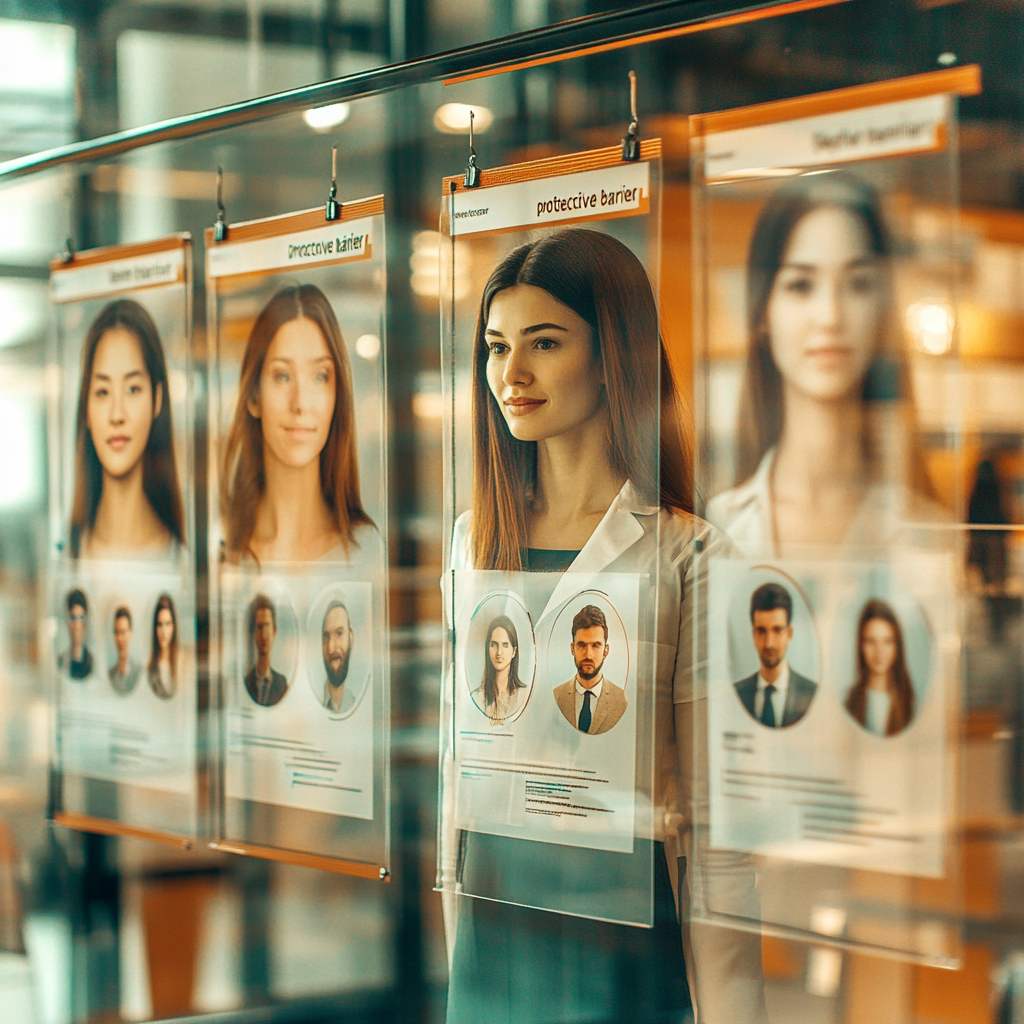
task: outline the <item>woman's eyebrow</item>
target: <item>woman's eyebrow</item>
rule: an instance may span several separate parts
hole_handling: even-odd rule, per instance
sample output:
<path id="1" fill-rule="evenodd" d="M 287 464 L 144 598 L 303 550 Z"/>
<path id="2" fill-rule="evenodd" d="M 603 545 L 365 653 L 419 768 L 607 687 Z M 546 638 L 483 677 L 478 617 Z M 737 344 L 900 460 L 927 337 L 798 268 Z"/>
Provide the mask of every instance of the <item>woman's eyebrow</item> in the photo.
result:
<path id="1" fill-rule="evenodd" d="M 804 263 L 793 261 L 788 261 L 780 264 L 780 270 L 787 270 L 811 273 L 820 269 L 820 265 L 815 263 Z M 875 267 L 880 261 L 880 257 L 872 255 L 855 258 L 844 263 L 843 267 L 848 268 Z"/>
<path id="2" fill-rule="evenodd" d="M 97 371 L 92 375 L 97 379 L 105 382 L 109 382 L 113 379 L 112 375 L 103 372 Z M 144 375 L 142 370 L 136 369 L 128 372 L 123 375 L 123 379 L 129 379 L 135 377 L 143 377 Z"/>
<path id="3" fill-rule="evenodd" d="M 558 324 L 550 322 L 544 322 L 524 328 L 521 333 L 526 334 L 532 334 L 540 331 L 553 329 L 568 332 L 568 328 Z"/>

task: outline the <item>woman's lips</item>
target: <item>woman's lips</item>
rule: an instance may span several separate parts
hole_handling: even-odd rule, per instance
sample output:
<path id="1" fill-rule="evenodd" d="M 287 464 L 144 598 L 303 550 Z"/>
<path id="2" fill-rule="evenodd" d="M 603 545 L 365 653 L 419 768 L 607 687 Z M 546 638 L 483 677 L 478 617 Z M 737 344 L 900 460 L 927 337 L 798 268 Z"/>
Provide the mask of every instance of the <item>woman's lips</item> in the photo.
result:
<path id="1" fill-rule="evenodd" d="M 109 448 L 119 451 L 126 447 L 130 442 L 130 438 L 125 435 L 115 435 L 108 438 L 106 443 Z"/>
<path id="2" fill-rule="evenodd" d="M 510 415 L 515 416 L 523 416 L 528 415 L 538 409 L 544 404 L 546 400 L 540 399 L 534 399 L 519 397 L 506 399 L 503 404 Z"/>

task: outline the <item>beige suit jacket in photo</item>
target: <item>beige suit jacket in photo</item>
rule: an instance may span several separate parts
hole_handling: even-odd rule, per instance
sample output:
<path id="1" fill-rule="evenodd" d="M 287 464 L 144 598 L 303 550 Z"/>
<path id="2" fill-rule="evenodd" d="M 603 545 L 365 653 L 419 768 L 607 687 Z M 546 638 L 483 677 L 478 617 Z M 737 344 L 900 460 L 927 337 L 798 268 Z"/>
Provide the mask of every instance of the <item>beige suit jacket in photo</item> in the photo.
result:
<path id="1" fill-rule="evenodd" d="M 611 683 L 607 678 L 602 681 L 602 693 L 593 711 L 589 735 L 601 734 L 611 729 L 621 718 L 627 707 L 627 700 L 623 688 Z M 578 727 L 575 712 L 575 677 L 554 688 L 553 695 L 561 713 L 574 728 Z"/>

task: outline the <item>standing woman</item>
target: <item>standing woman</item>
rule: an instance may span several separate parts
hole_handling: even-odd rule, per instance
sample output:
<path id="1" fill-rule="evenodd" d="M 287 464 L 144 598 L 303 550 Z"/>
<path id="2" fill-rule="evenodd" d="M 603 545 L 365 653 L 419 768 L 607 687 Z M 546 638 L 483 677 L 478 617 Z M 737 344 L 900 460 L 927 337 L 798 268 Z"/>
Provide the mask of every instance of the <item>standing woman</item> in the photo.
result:
<path id="1" fill-rule="evenodd" d="M 738 416 L 737 485 L 708 503 L 708 519 L 725 530 L 744 553 L 759 557 L 858 542 L 878 545 L 902 518 L 930 513 L 931 489 L 918 448 L 908 367 L 893 310 L 892 244 L 874 188 L 844 171 L 799 177 L 778 189 L 763 207 L 750 242 L 747 272 L 748 352 Z"/>
<path id="2" fill-rule="evenodd" d="M 690 663 L 695 553 L 718 543 L 706 524 L 691 515 L 691 462 L 648 278 L 639 260 L 621 242 L 595 231 L 568 228 L 514 249 L 492 272 L 482 295 L 473 354 L 473 507 L 455 523 L 450 569 L 658 573 L 655 771 L 654 928 L 640 929 L 477 899 L 448 897 L 444 903 L 451 960 L 448 1024 L 480 1021 L 677 1020 L 696 1004 L 705 1023 L 764 1022 L 759 937 L 677 919 L 675 907 L 690 905 L 678 867 L 690 837 L 680 825 L 690 806 L 697 712 Z M 593 851 L 466 832 L 460 842 L 448 811 L 442 836 L 442 881 L 455 874 L 461 857 L 462 879 L 549 877 L 555 869 L 583 891 L 615 880 L 587 877 Z M 733 864 L 732 882 L 746 893 L 753 879 Z"/>
<path id="3" fill-rule="evenodd" d="M 178 653 L 176 613 L 171 596 L 165 593 L 159 596 L 154 610 L 151 640 L 151 653 L 147 670 L 147 676 L 151 689 L 157 697 L 167 700 L 173 697 L 177 690 Z"/>
<path id="4" fill-rule="evenodd" d="M 243 355 L 237 404 L 225 447 L 222 502 L 226 552 L 229 560 L 310 562 L 326 558 L 348 558 L 361 530 L 374 527 L 361 502 L 354 419 L 351 369 L 338 322 L 325 294 L 313 284 L 284 286 L 271 298 L 255 320 Z"/>
<path id="5" fill-rule="evenodd" d="M 76 420 L 75 479 L 70 518 L 69 545 L 72 556 L 164 555 L 184 544 L 183 509 L 173 448 L 173 434 L 166 364 L 158 331 L 148 312 L 132 299 L 118 299 L 107 304 L 92 322 L 84 342 Z"/>
<path id="6" fill-rule="evenodd" d="M 883 600 L 873 599 L 866 603 L 860 615 L 857 630 L 857 680 L 850 688 L 845 703 L 846 710 L 863 727 L 877 736 L 890 737 L 902 732 L 912 721 L 915 711 L 915 694 L 907 666 L 902 630 L 893 609 Z"/>
<path id="7" fill-rule="evenodd" d="M 508 616 L 500 615 L 489 623 L 485 640 L 483 680 L 471 695 L 475 702 L 487 717 L 495 721 L 503 721 L 517 713 L 526 685 L 519 677 L 519 643 L 516 628 Z"/>

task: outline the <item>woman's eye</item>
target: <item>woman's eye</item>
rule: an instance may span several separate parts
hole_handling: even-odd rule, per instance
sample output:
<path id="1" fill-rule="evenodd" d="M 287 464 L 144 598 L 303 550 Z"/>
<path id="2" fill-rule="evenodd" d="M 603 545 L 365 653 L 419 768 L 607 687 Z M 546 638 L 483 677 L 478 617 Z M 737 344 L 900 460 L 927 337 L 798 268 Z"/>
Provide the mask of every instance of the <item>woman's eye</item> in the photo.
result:
<path id="1" fill-rule="evenodd" d="M 109 392 L 105 387 L 101 387 L 94 390 L 93 394 L 94 398 L 101 399 L 107 397 Z"/>
<path id="2" fill-rule="evenodd" d="M 804 277 L 795 277 L 787 280 L 784 284 L 784 290 L 793 295 L 804 296 L 809 295 L 813 289 L 813 282 L 810 278 Z"/>
<path id="3" fill-rule="evenodd" d="M 143 389 L 141 385 L 137 384 L 133 384 L 129 386 L 128 393 L 131 395 L 137 395 L 141 394 Z"/>
<path id="4" fill-rule="evenodd" d="M 542 351 L 548 351 L 556 348 L 558 344 L 555 340 L 547 338 L 539 338 L 535 343 L 536 348 Z"/>
<path id="5" fill-rule="evenodd" d="M 275 383 L 287 383 L 289 379 L 289 375 L 283 371 L 275 371 L 272 378 Z"/>
<path id="6" fill-rule="evenodd" d="M 491 342 L 488 347 L 489 349 L 489 355 L 496 356 L 504 355 L 510 349 L 506 342 Z"/>
<path id="7" fill-rule="evenodd" d="M 865 273 L 853 275 L 849 281 L 850 290 L 856 294 L 871 294 L 876 288 L 876 280 L 874 275 Z"/>
<path id="8" fill-rule="evenodd" d="M 315 380 L 317 383 L 324 384 L 328 383 L 330 376 L 328 370 L 319 370 L 315 376 Z"/>

